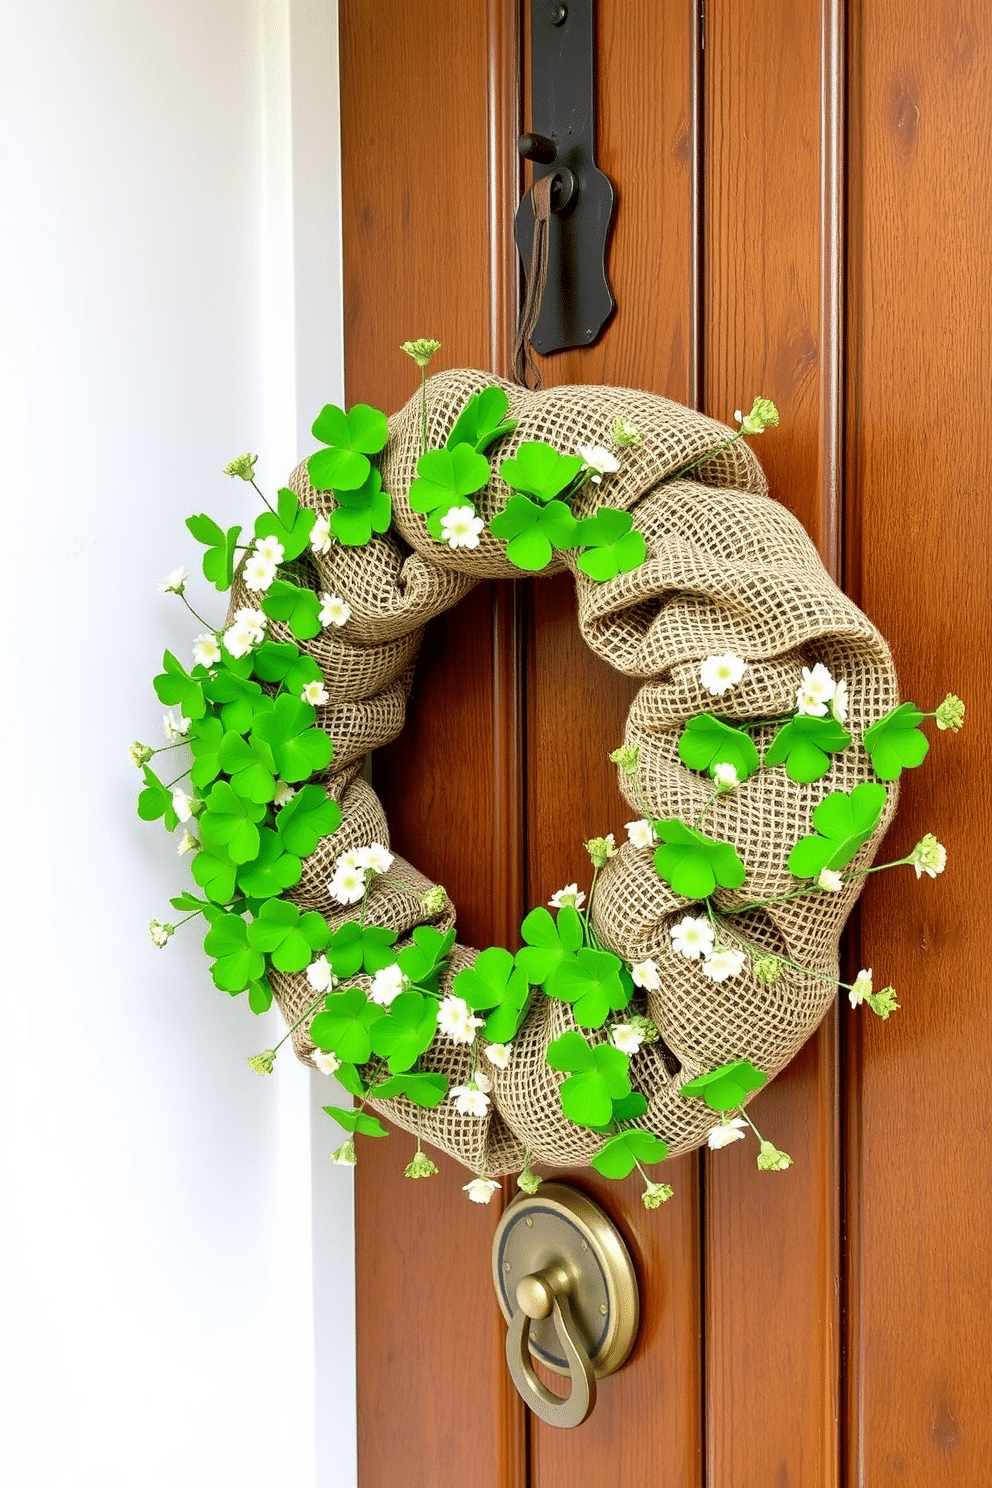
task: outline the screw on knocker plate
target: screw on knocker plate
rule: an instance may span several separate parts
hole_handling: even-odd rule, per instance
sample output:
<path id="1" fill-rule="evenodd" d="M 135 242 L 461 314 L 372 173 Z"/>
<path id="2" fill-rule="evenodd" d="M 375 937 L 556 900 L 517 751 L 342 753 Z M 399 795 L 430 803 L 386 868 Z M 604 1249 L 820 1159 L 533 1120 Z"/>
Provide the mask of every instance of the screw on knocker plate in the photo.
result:
<path id="1" fill-rule="evenodd" d="M 588 1417 L 596 1402 L 598 1380 L 618 1370 L 627 1358 L 637 1335 L 639 1304 L 637 1282 L 631 1258 L 616 1228 L 592 1200 L 567 1185 L 544 1182 L 535 1196 L 520 1195 L 504 1212 L 493 1240 L 493 1277 L 499 1304 L 508 1323 L 505 1354 L 513 1383 L 529 1408 L 549 1425 L 575 1427 Z M 556 1373 L 570 1376 L 570 1394 L 564 1399 L 547 1388 L 535 1373 L 534 1359 Z"/>

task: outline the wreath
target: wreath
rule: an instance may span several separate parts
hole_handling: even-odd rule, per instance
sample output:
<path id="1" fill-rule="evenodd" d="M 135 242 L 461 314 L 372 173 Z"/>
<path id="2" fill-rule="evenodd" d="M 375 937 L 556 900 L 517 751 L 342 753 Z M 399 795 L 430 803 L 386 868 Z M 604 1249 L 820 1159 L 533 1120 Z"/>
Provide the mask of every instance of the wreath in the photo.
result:
<path id="1" fill-rule="evenodd" d="M 733 430 L 656 395 L 610 387 L 562 387 L 535 393 L 469 370 L 425 375 L 437 342 L 406 344 L 421 371 L 421 388 L 392 420 L 368 406 L 323 408 L 312 429 L 322 447 L 299 466 L 246 538 L 200 514 L 187 520 L 208 581 L 231 596 L 226 622 L 196 638 L 190 668 L 168 651 L 154 688 L 167 713 L 165 749 L 189 749 L 189 770 L 167 783 L 152 769 L 149 745 L 130 747 L 144 778 L 138 815 L 177 829 L 196 885 L 170 901 L 189 921 L 202 917 L 214 984 L 262 1013 L 276 1000 L 299 1058 L 338 1080 L 357 1104 L 324 1107 L 348 1134 L 334 1160 L 355 1162 L 355 1137 L 385 1137 L 377 1111 L 418 1138 L 408 1177 L 436 1173 L 423 1140 L 470 1168 L 469 1198 L 486 1203 L 508 1172 L 529 1192 L 541 1181 L 531 1167 L 588 1164 L 613 1179 L 641 1171 L 647 1208 L 672 1193 L 645 1169 L 705 1143 L 716 1149 L 755 1131 L 759 1169 L 782 1170 L 792 1161 L 754 1128 L 745 1105 L 813 1033 L 840 988 L 885 1019 L 898 1007 L 893 988 L 875 989 L 870 969 L 848 984 L 838 978 L 838 939 L 895 810 L 899 776 L 927 755 L 924 719 L 956 732 L 965 706 L 952 694 L 930 715 L 900 698 L 889 648 L 866 617 L 830 580 L 800 523 L 768 496 L 760 465 L 743 439 L 779 422 L 774 405 L 760 397 Z M 519 949 L 458 945 L 447 892 L 390 851 L 386 815 L 361 770 L 368 753 L 400 734 L 424 624 L 455 605 L 480 579 L 566 569 L 575 577 L 580 632 L 595 655 L 641 682 L 612 762 L 632 816 L 622 845 L 611 834 L 588 841 L 588 899 L 577 878 L 524 918 Z M 899 864 L 935 878 L 947 854 L 929 832 Z M 254 485 L 255 457 L 244 455 L 226 470 Z M 159 585 L 189 604 L 183 568 Z M 164 947 L 177 925 L 153 920 L 151 940 Z M 279 1044 L 249 1061 L 260 1074 L 271 1071 Z"/>

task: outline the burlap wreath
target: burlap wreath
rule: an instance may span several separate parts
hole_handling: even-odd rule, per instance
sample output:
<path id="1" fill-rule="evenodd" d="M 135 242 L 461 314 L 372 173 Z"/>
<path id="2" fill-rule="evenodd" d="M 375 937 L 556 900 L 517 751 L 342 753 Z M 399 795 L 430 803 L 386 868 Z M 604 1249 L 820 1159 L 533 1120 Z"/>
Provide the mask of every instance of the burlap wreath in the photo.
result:
<path id="1" fill-rule="evenodd" d="M 526 440 L 542 439 L 567 452 L 581 443 L 608 445 L 615 418 L 633 421 L 644 436 L 601 490 L 586 486 L 575 509 L 580 517 L 604 502 L 631 511 L 647 541 L 648 559 L 635 571 L 598 584 L 577 570 L 573 554 L 557 555 L 548 573 L 568 568 L 575 577 L 580 631 L 592 651 L 620 672 L 645 679 L 628 713 L 624 743 L 640 748 L 637 791 L 653 816 L 694 819 L 708 795 L 707 782 L 681 765 L 676 746 L 685 719 L 715 706 L 699 681 L 702 658 L 731 651 L 748 661 L 744 680 L 716 706 L 726 720 L 773 717 L 793 710 L 802 667 L 820 662 L 848 683 L 849 729 L 855 737 L 900 700 L 888 646 L 863 614 L 830 580 L 799 521 L 770 497 L 757 459 L 742 441 L 702 466 L 692 478 L 660 483 L 727 436 L 722 425 L 656 395 L 609 387 L 562 387 L 535 393 L 501 382 L 519 427 L 499 448 L 504 458 Z M 406 499 L 421 450 L 419 394 L 389 421 L 389 443 L 380 461 L 384 487 L 394 498 L 394 527 L 362 548 L 335 547 L 300 561 L 296 580 L 346 598 L 352 615 L 341 631 L 300 644 L 319 663 L 330 698 L 317 720 L 334 740 L 335 759 L 324 780 L 344 812 L 341 827 L 304 860 L 302 880 L 284 897 L 323 914 L 333 929 L 353 916 L 330 899 L 326 886 L 340 852 L 390 838 L 381 802 L 359 772 L 366 754 L 400 734 L 424 624 L 456 603 L 483 577 L 521 577 L 488 531 L 476 550 L 453 550 L 433 539 Z M 662 989 L 645 995 L 662 1042 L 642 1047 L 631 1066 L 632 1081 L 650 1103 L 640 1124 L 667 1140 L 671 1157 L 701 1146 L 714 1119 L 707 1107 L 678 1094 L 687 1080 L 741 1058 L 773 1077 L 819 1025 L 837 990 L 830 981 L 787 971 L 772 986 L 758 983 L 748 967 L 725 985 L 713 983 L 672 949 L 669 928 L 688 908 L 655 873 L 650 854 L 624 845 L 600 874 L 592 920 L 602 944 L 633 963 L 653 957 L 662 970 Z M 544 1060 L 549 1042 L 574 1025 L 568 1005 L 539 996 L 516 1038 L 508 1068 L 493 1070 L 492 1106 L 486 1118 L 459 1115 L 450 1101 L 425 1111 L 403 1099 L 369 1104 L 477 1172 L 497 1176 L 519 1169 L 528 1148 L 535 1161 L 554 1167 L 588 1163 L 602 1139 L 564 1117 L 557 1091 L 562 1078 Z M 869 757 L 857 743 L 835 757 L 828 774 L 813 786 L 795 784 L 782 769 L 760 771 L 714 804 L 706 830 L 734 844 L 749 871 L 745 890 L 717 892 L 718 906 L 783 894 L 794 886 L 784 860 L 824 796 L 872 778 Z M 856 877 L 836 895 L 816 894 L 741 915 L 737 926 L 750 942 L 829 977 L 836 977 L 839 935 L 862 884 Z M 426 916 L 419 896 L 432 885 L 399 857 L 372 890 L 368 919 L 406 935 L 419 923 L 454 924 L 454 909 Z M 450 371 L 429 380 L 428 448 L 441 447 L 469 395 L 496 380 L 476 371 Z M 273 992 L 289 1024 L 300 1018 L 314 997 L 304 975 L 271 973 Z M 471 1050 L 438 1036 L 423 1061 L 462 1085 L 471 1074 Z M 474 502 L 486 522 L 505 505 L 509 492 L 496 473 Z M 302 462 L 289 481 L 302 503 L 324 512 L 334 500 L 312 489 Z M 893 788 L 878 829 L 849 867 L 870 864 L 896 806 Z M 441 991 L 478 953 L 456 944 Z M 296 1053 L 306 1062 L 313 1048 L 304 1023 L 293 1036 Z M 237 579 L 231 611 L 254 599 Z M 619 787 L 640 815 L 626 778 L 618 773 Z M 273 639 L 294 640 L 284 625 L 271 625 Z"/>

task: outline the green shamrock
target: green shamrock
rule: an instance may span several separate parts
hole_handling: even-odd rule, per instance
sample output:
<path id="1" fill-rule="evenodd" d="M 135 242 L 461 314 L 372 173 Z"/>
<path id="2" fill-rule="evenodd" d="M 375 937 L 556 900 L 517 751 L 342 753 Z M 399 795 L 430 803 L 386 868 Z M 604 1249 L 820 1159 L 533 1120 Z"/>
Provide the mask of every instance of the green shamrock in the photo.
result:
<path id="1" fill-rule="evenodd" d="M 324 949 L 328 944 L 330 932 L 324 918 L 314 910 L 301 914 L 298 906 L 286 900 L 270 899 L 262 905 L 257 918 L 248 926 L 248 941 L 252 948 L 267 953 L 276 969 L 285 973 L 301 971 L 309 964 L 315 953 Z"/>
<path id="2" fill-rule="evenodd" d="M 569 1031 L 550 1043 L 547 1050 L 547 1063 L 553 1069 L 570 1073 L 570 1078 L 561 1083 L 560 1094 L 563 1110 L 570 1119 L 580 1125 L 601 1125 L 612 1119 L 613 1101 L 630 1095 L 629 1057 L 607 1043 L 591 1047 L 579 1032 Z"/>
<path id="3" fill-rule="evenodd" d="M 277 833 L 268 828 L 261 828 L 260 833 L 260 845 L 258 855 L 252 860 L 239 867 L 237 874 L 237 883 L 240 890 L 250 898 L 259 900 L 275 897 L 299 881 L 302 871 L 300 857 L 283 851 L 283 844 Z"/>
<path id="4" fill-rule="evenodd" d="M 709 897 L 717 886 L 734 889 L 742 885 L 746 876 L 746 869 L 732 844 L 717 841 L 676 819 L 655 823 L 655 829 L 663 844 L 654 851 L 654 864 L 659 876 L 672 887 L 675 893 L 687 899 L 700 899 Z"/>
<path id="5" fill-rule="evenodd" d="M 202 681 L 208 674 L 205 668 L 198 666 L 194 667 L 191 673 L 187 673 L 173 653 L 167 650 L 163 658 L 164 671 L 153 679 L 153 686 L 158 699 L 167 706 L 179 705 L 184 715 L 192 720 L 202 718 L 207 710 Z"/>
<path id="6" fill-rule="evenodd" d="M 161 782 L 147 764 L 142 767 L 145 788 L 139 793 L 137 809 L 140 820 L 153 821 L 162 816 L 167 830 L 173 831 L 178 824 L 178 816 L 173 805 L 172 790 Z"/>
<path id="7" fill-rule="evenodd" d="M 283 694 L 278 697 L 271 712 L 258 719 L 252 729 L 251 740 L 253 744 L 261 740 L 271 751 L 276 771 L 283 781 L 295 784 L 326 768 L 333 756 L 333 746 L 330 738 L 322 729 L 312 726 L 317 714 L 312 706 L 298 698 Z"/>
<path id="8" fill-rule="evenodd" d="M 607 582 L 622 573 L 631 572 L 643 563 L 647 552 L 646 541 L 642 533 L 632 527 L 631 513 L 603 506 L 591 517 L 578 522 L 574 545 L 584 547 L 588 550 L 580 554 L 576 562 L 580 570 L 596 581 Z"/>
<path id="9" fill-rule="evenodd" d="M 315 849 L 320 839 L 336 831 L 341 821 L 341 807 L 330 798 L 323 787 L 315 784 L 304 785 L 288 803 L 279 809 L 276 819 L 276 828 L 285 849 L 301 858 L 309 856 Z"/>
<path id="10" fill-rule="evenodd" d="M 865 781 L 848 793 L 841 791 L 832 792 L 817 806 L 812 815 L 814 834 L 803 837 L 791 851 L 788 861 L 789 871 L 798 878 L 816 878 L 824 868 L 837 870 L 845 866 L 871 836 L 881 816 L 887 798 L 884 786 Z"/>
<path id="11" fill-rule="evenodd" d="M 214 983 L 219 989 L 235 994 L 245 991 L 251 981 L 263 977 L 265 961 L 263 954 L 248 944 L 248 927 L 243 917 L 233 914 L 223 914 L 213 922 L 203 942 L 205 953 L 216 960 L 210 970 Z"/>
<path id="12" fill-rule="evenodd" d="M 392 501 L 390 495 L 383 490 L 380 472 L 372 467 L 366 481 L 354 491 L 336 490 L 338 505 L 331 513 L 329 520 L 331 531 L 344 546 L 354 547 L 365 546 L 370 542 L 373 532 L 381 534 L 388 530 L 392 520 Z"/>
<path id="13" fill-rule="evenodd" d="M 341 993 L 329 995 L 325 1000 L 325 1010 L 317 1014 L 312 1021 L 309 1032 L 314 1044 L 323 1051 L 334 1053 L 338 1058 L 362 1066 L 371 1058 L 372 1046 L 369 1030 L 382 1016 L 382 1007 L 369 1001 L 362 989 L 352 987 Z"/>
<path id="14" fill-rule="evenodd" d="M 437 1026 L 438 1000 L 417 991 L 399 993 L 392 1001 L 386 1014 L 373 1024 L 369 1030 L 373 1052 L 387 1059 L 390 1072 L 395 1075 L 408 1071 L 433 1041 Z"/>
<path id="15" fill-rule="evenodd" d="M 601 1028 L 611 1011 L 617 1011 L 627 1005 L 633 992 L 633 984 L 620 959 L 609 952 L 581 947 L 572 956 L 564 957 L 552 971 L 544 986 L 548 995 L 571 1004 L 575 1021 L 583 1027 Z"/>
<path id="16" fill-rule="evenodd" d="M 361 1111 L 345 1109 L 331 1106 L 321 1108 L 328 1114 L 345 1130 L 355 1134 L 376 1137 L 385 1137 L 389 1134 L 377 1118 Z"/>
<path id="17" fill-rule="evenodd" d="M 570 957 L 583 943 L 583 926 L 577 911 L 569 904 L 559 909 L 557 925 L 546 908 L 538 907 L 531 911 L 522 922 L 521 935 L 527 945 L 516 953 L 515 962 L 524 975 L 529 985 L 542 986 L 562 960 Z"/>
<path id="18" fill-rule="evenodd" d="M 350 977 L 363 970 L 371 976 L 394 962 L 396 957 L 392 948 L 397 938 L 396 931 L 373 925 L 363 925 L 349 921 L 334 932 L 329 943 L 328 956 L 335 974 L 340 978 Z"/>
<path id="19" fill-rule="evenodd" d="M 851 737 L 837 720 L 832 717 L 798 715 L 779 730 L 766 751 L 763 763 L 767 769 L 785 762 L 788 777 L 798 783 L 811 783 L 822 778 L 830 768 L 829 755 L 843 751 L 851 742 Z"/>
<path id="20" fill-rule="evenodd" d="M 702 1099 L 713 1111 L 724 1112 L 740 1108 L 748 1094 L 759 1089 L 767 1082 L 768 1076 L 756 1069 L 747 1059 L 730 1063 L 695 1079 L 682 1086 L 679 1093 L 684 1097 Z"/>
<path id="21" fill-rule="evenodd" d="M 500 476 L 509 487 L 544 504 L 561 495 L 573 482 L 581 470 L 583 462 L 580 456 L 562 456 L 545 441 L 525 441 L 520 446 L 515 455 L 503 461 L 500 467 Z"/>
<path id="22" fill-rule="evenodd" d="M 286 623 L 297 638 L 302 640 L 315 638 L 322 629 L 319 617 L 320 601 L 317 594 L 311 589 L 297 585 L 286 579 L 275 579 L 261 601 L 262 612 L 270 618 Z"/>
<path id="23" fill-rule="evenodd" d="M 559 500 L 551 500 L 544 507 L 524 495 L 514 495 L 509 500 L 505 509 L 491 520 L 490 529 L 494 536 L 507 542 L 507 557 L 516 567 L 535 573 L 550 564 L 554 548 L 563 549 L 573 547 L 578 524 L 568 507 Z"/>
<path id="24" fill-rule="evenodd" d="M 479 953 L 473 966 L 456 973 L 451 990 L 477 1012 L 490 1010 L 483 1031 L 485 1038 L 491 1042 L 507 1042 L 513 1038 L 523 1020 L 529 1002 L 530 986 L 522 969 L 516 966 L 515 957 L 503 947 L 491 947 Z"/>
<path id="25" fill-rule="evenodd" d="M 384 414 L 366 404 L 357 404 L 346 414 L 339 406 L 327 404 L 312 425 L 313 436 L 329 448 L 315 452 L 308 460 L 308 472 L 311 483 L 316 490 L 357 490 L 368 480 L 371 467 L 370 455 L 378 453 L 385 447 L 388 437 L 388 424 Z"/>
<path id="26" fill-rule="evenodd" d="M 921 764 L 929 749 L 928 740 L 918 726 L 926 716 L 911 701 L 899 705 L 874 723 L 864 734 L 862 742 L 871 759 L 874 772 L 882 781 L 893 781 L 899 778 L 903 768 L 912 768 Z"/>
<path id="27" fill-rule="evenodd" d="M 316 512 L 309 508 L 301 508 L 298 497 L 289 489 L 283 488 L 278 491 L 276 512 L 266 511 L 256 519 L 254 530 L 256 539 L 275 538 L 283 547 L 283 562 L 287 563 L 295 559 L 308 547 L 312 528 L 316 519 Z"/>
<path id="28" fill-rule="evenodd" d="M 461 443 L 465 443 L 481 454 L 495 442 L 517 428 L 517 420 L 506 418 L 509 406 L 509 401 L 505 392 L 498 387 L 490 387 L 471 395 L 465 405 L 445 443 L 445 448 L 451 450 Z"/>
<path id="29" fill-rule="evenodd" d="M 205 810 L 199 820 L 201 838 L 205 848 L 212 850 L 224 848 L 234 864 L 240 864 L 254 859 L 258 854 L 260 843 L 258 825 L 266 815 L 266 805 L 238 795 L 227 781 L 216 781 L 205 801 Z"/>
<path id="30" fill-rule="evenodd" d="M 667 1143 L 648 1131 L 641 1129 L 631 1129 L 611 1136 L 591 1159 L 592 1166 L 601 1174 L 612 1179 L 626 1178 L 638 1164 L 655 1164 L 663 1161 L 667 1154 Z"/>
<path id="31" fill-rule="evenodd" d="M 713 772 L 717 764 L 726 763 L 733 766 L 740 782 L 744 781 L 758 770 L 760 761 L 754 743 L 746 733 L 725 723 L 708 712 L 689 718 L 679 741 L 679 757 L 692 770 Z"/>
<path id="32" fill-rule="evenodd" d="M 447 1093 L 449 1081 L 447 1075 L 431 1072 L 407 1073 L 396 1074 L 385 1081 L 376 1084 L 372 1093 L 378 1099 L 390 1099 L 404 1097 L 420 1107 L 430 1109 L 439 1105 Z M 341 1082 L 341 1069 L 336 1070 L 336 1078 Z"/>
<path id="33" fill-rule="evenodd" d="M 242 529 L 239 525 L 231 527 L 226 532 L 205 513 L 186 518 L 186 526 L 195 540 L 207 546 L 202 561 L 202 569 L 205 577 L 221 592 L 229 590 L 233 581 L 237 544 Z"/>

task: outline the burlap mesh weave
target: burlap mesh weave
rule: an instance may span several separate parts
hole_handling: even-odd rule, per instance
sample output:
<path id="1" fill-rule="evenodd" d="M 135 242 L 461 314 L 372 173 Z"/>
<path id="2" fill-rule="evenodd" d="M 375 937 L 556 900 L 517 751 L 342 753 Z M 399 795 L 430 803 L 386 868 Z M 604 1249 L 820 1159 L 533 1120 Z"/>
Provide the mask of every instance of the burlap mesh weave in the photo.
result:
<path id="1" fill-rule="evenodd" d="M 642 567 L 602 584 L 578 572 L 573 553 L 557 555 L 552 571 L 570 568 L 575 578 L 580 630 L 590 648 L 617 670 L 645 679 L 629 711 L 624 742 L 641 750 L 636 781 L 617 778 L 634 814 L 695 819 L 709 794 L 708 782 L 680 764 L 676 745 L 686 718 L 708 710 L 730 722 L 792 712 L 803 666 L 821 662 L 848 684 L 848 729 L 855 737 L 900 700 L 889 650 L 873 626 L 830 580 L 801 524 L 768 496 L 760 465 L 742 441 L 686 477 L 660 484 L 726 437 L 724 426 L 656 395 L 607 387 L 561 387 L 536 394 L 501 382 L 519 427 L 492 451 L 494 469 L 525 440 L 543 439 L 565 452 L 587 443 L 608 446 L 617 416 L 637 424 L 644 442 L 623 452 L 620 472 L 581 493 L 580 516 L 604 502 L 630 511 L 649 548 Z M 744 1057 L 773 1076 L 816 1028 L 834 997 L 838 937 L 859 890 L 859 882 L 746 913 L 736 924 L 749 941 L 817 973 L 788 972 L 764 987 L 746 970 L 724 983 L 714 983 L 672 949 L 670 926 L 695 908 L 658 879 L 648 850 L 624 845 L 600 875 L 593 914 L 601 942 L 634 963 L 652 956 L 661 970 L 661 989 L 646 996 L 663 1042 L 642 1047 L 631 1061 L 631 1081 L 649 1100 L 643 1123 L 668 1141 L 673 1156 L 701 1145 L 715 1118 L 708 1108 L 677 1093 L 687 1079 Z M 331 699 L 317 720 L 335 740 L 335 759 L 324 779 L 343 808 L 343 825 L 304 862 L 303 878 L 286 897 L 324 914 L 333 928 L 352 916 L 326 892 L 336 859 L 346 848 L 389 839 L 385 818 L 374 792 L 356 773 L 362 755 L 396 737 L 402 726 L 413 666 L 425 622 L 456 604 L 482 577 L 520 577 L 488 530 L 476 550 L 452 550 L 432 538 L 407 499 L 420 451 L 420 394 L 389 421 L 389 444 L 380 461 L 384 487 L 393 496 L 395 529 L 358 550 L 335 545 L 298 565 L 298 578 L 348 601 L 352 616 L 344 627 L 302 645 L 320 664 Z M 538 995 L 514 1045 L 509 1068 L 495 1071 L 489 1117 L 460 1117 L 449 1100 L 427 1112 L 400 1100 L 377 1104 L 389 1117 L 476 1171 L 497 1176 L 520 1167 L 526 1147 L 549 1167 L 586 1162 L 603 1139 L 571 1123 L 561 1112 L 558 1075 L 545 1064 L 547 1043 L 574 1025 L 568 1006 Z M 763 770 L 714 803 L 705 820 L 707 834 L 733 843 L 749 872 L 741 892 L 717 891 L 717 904 L 747 903 L 795 888 L 784 862 L 824 796 L 873 777 L 866 753 L 855 743 L 811 786 L 792 783 L 783 769 Z M 399 858 L 373 888 L 368 919 L 408 935 L 426 917 L 420 898 L 430 884 Z M 440 448 L 470 394 L 497 381 L 484 373 L 452 370 L 429 380 L 428 447 Z M 748 662 L 743 682 L 716 700 L 700 684 L 701 659 L 729 650 Z M 423 1062 L 461 1085 L 471 1069 L 471 1051 L 438 1036 Z M 273 989 L 290 1024 L 314 996 L 304 977 L 272 975 Z M 487 523 L 511 494 L 496 473 L 473 502 Z M 311 489 L 303 462 L 289 482 L 304 504 L 326 512 L 334 498 Z M 869 865 L 895 808 L 892 787 L 883 820 L 850 868 Z M 456 945 L 443 985 L 477 953 Z M 293 1039 L 304 1060 L 313 1047 L 302 1027 Z M 454 922 L 448 909 L 431 920 L 442 927 Z M 252 600 L 236 590 L 233 607 Z"/>

